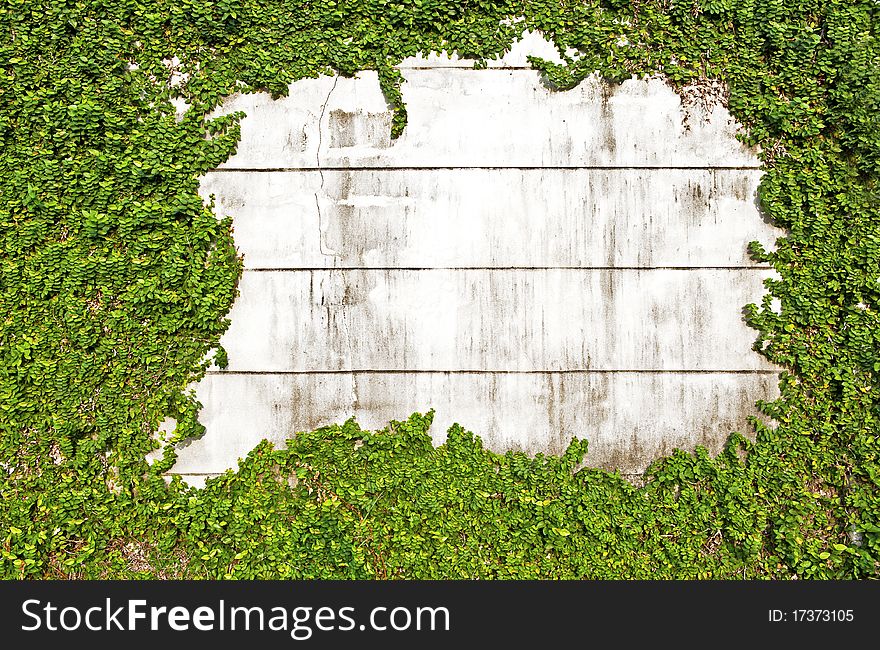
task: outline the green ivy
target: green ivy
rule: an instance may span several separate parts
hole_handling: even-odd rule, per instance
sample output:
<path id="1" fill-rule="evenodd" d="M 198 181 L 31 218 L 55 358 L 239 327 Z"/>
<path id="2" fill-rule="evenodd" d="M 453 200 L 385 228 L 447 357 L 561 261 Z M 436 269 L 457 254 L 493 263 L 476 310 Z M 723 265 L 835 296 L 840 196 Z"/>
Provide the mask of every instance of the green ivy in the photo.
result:
<path id="1" fill-rule="evenodd" d="M 879 5 L 873 0 L 546 0 L 524 1 L 388 0 L 98 0 L 67 2 L 8 0 L 0 7 L 0 569 L 2 577 L 674 578 L 866 578 L 880 575 L 880 195 L 880 51 L 877 40 Z M 201 378 L 225 328 L 241 270 L 228 217 L 218 219 L 197 193 L 198 178 L 235 152 L 242 113 L 213 118 L 208 115 L 232 92 L 268 91 L 278 98 L 298 79 L 374 69 L 394 114 L 392 136 L 407 124 L 398 61 L 421 52 L 454 51 L 485 66 L 527 29 L 540 31 L 557 45 L 565 64 L 530 59 L 560 93 L 596 71 L 612 82 L 659 72 L 676 88 L 721 80 L 731 112 L 745 127 L 744 141 L 760 147 L 765 172 L 759 193 L 764 213 L 787 232 L 771 253 L 753 242 L 751 255 L 777 269 L 761 304 L 746 308 L 760 354 L 782 367 L 780 399 L 758 405 L 774 426 L 755 418 L 753 440 L 734 433 L 718 458 L 678 451 L 650 467 L 638 489 L 616 474 L 581 468 L 588 445 L 575 440 L 561 458 L 490 453 L 475 436 L 454 426 L 445 445 L 434 449 L 426 432 L 432 415 L 415 415 L 380 432 L 363 432 L 352 422 L 294 436 L 284 451 L 262 442 L 238 467 L 197 490 L 161 476 L 174 464 L 174 443 L 203 434 L 196 400 L 185 386 Z M 162 460 L 147 464 L 159 422 L 168 415 L 179 421 Z M 191 105 L 181 118 L 174 111 L 175 97 Z M 174 56 L 183 82 L 169 84 Z"/>

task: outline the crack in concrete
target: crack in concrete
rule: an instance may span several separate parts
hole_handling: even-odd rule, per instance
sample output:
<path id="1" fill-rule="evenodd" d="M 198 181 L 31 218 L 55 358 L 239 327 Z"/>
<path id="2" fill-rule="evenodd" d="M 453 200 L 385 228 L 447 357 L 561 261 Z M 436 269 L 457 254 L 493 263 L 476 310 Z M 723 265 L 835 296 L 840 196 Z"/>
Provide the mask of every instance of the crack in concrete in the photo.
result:
<path id="1" fill-rule="evenodd" d="M 334 79 L 333 83 L 322 106 L 318 124 L 318 142 L 316 154 L 316 165 L 320 180 L 319 190 L 315 194 L 319 233 L 319 252 L 325 256 L 335 257 L 339 254 L 326 246 L 324 241 L 325 227 L 320 202 L 320 195 L 324 194 L 325 181 L 324 172 L 320 159 L 323 140 L 323 132 L 322 128 L 324 116 L 331 97 L 338 84 L 339 74 Z M 347 335 L 348 345 L 348 359 L 343 359 L 343 365 L 351 366 L 351 361 L 354 357 L 352 333 L 348 330 L 347 316 L 345 308 L 334 311 L 327 304 L 327 327 L 335 326 L 340 335 L 344 330 Z M 356 379 L 352 375 L 351 398 L 352 409 L 356 409 L 359 402 L 357 383 Z"/>
<path id="2" fill-rule="evenodd" d="M 336 87 L 339 79 L 339 75 L 335 75 L 332 85 L 322 106 L 318 124 L 318 141 L 316 153 L 316 165 L 320 178 L 319 190 L 315 193 L 315 197 L 318 220 L 319 234 L 319 252 L 325 256 L 335 257 L 337 252 L 325 247 L 324 240 L 324 235 L 325 231 L 320 202 L 320 195 L 324 194 L 325 178 L 320 158 L 323 139 L 323 132 L 322 127 L 324 116 L 332 94 Z"/>

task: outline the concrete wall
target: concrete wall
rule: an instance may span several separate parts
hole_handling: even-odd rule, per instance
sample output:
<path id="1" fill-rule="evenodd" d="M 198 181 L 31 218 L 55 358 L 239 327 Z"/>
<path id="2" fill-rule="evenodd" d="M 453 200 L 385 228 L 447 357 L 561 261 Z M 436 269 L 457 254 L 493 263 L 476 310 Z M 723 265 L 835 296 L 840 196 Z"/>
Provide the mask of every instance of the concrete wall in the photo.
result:
<path id="1" fill-rule="evenodd" d="M 390 115 L 374 74 L 296 81 L 288 97 L 275 102 L 261 93 L 231 97 L 222 110 L 246 110 L 238 154 L 203 178 L 202 196 L 215 195 L 218 215 L 231 215 L 245 268 L 224 343 L 230 357 L 228 370 L 215 369 L 196 387 L 208 435 L 184 449 L 174 470 L 193 479 L 230 468 L 264 436 L 279 443 L 297 432 L 356 416 L 363 427 L 375 427 L 435 407 L 434 439 L 439 443 L 454 420 L 480 435 L 489 448 L 561 453 L 573 435 L 591 439 L 588 464 L 637 474 L 658 456 L 700 444 L 716 451 L 731 430 L 750 433 L 746 421 L 757 400 L 776 396 L 776 371 L 750 348 L 756 336 L 742 321 L 742 306 L 760 301 L 769 271 L 747 259 L 746 244 L 755 238 L 770 246 L 780 233 L 763 220 L 756 205 L 759 160 L 734 138 L 737 126 L 720 104 L 686 106 L 661 80 L 632 80 L 613 88 L 592 77 L 566 93 L 550 91 L 524 62 L 528 51 L 553 57 L 552 47 L 532 36 L 487 70 L 468 70 L 469 63 L 432 56 L 402 63 L 410 124 L 398 142 L 389 140 Z"/>

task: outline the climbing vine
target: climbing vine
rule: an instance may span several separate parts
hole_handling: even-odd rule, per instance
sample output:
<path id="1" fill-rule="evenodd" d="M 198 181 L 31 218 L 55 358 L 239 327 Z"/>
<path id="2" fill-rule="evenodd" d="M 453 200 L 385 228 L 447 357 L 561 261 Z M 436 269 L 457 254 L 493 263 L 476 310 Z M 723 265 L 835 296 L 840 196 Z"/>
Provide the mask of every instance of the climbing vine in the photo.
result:
<path id="1" fill-rule="evenodd" d="M 872 0 L 399 0 L 92 0 L 77 2 L 6 0 L 0 9 L 0 573 L 4 577 L 680 578 L 866 578 L 880 574 L 880 195 L 880 64 L 877 34 L 879 6 Z M 770 252 L 753 242 L 750 253 L 779 272 L 760 304 L 747 307 L 759 352 L 782 368 L 779 400 L 758 404 L 773 426 L 755 418 L 753 436 L 732 435 L 720 456 L 679 452 L 652 465 L 637 488 L 615 474 L 581 467 L 588 443 L 574 441 L 561 458 L 490 453 L 472 434 L 455 427 L 441 448 L 429 444 L 430 412 L 366 433 L 351 422 L 295 436 L 284 451 L 262 442 L 239 466 L 198 490 L 162 477 L 175 461 L 174 443 L 202 434 L 197 403 L 185 387 L 202 376 L 225 328 L 241 268 L 228 219 L 202 203 L 197 179 L 235 152 L 242 114 L 209 117 L 231 92 L 267 91 L 281 97 L 294 79 L 375 69 L 394 113 L 393 136 L 406 128 L 399 61 L 418 52 L 453 51 L 482 63 L 503 53 L 525 29 L 540 31 L 557 45 L 565 63 L 530 60 L 561 93 L 596 71 L 612 82 L 659 72 L 677 89 L 722 80 L 729 109 L 745 127 L 743 139 L 760 147 L 765 173 L 759 189 L 762 209 L 786 234 Z M 159 422 L 170 415 L 179 423 L 161 461 L 147 463 Z M 178 116 L 172 99 L 190 105 Z"/>

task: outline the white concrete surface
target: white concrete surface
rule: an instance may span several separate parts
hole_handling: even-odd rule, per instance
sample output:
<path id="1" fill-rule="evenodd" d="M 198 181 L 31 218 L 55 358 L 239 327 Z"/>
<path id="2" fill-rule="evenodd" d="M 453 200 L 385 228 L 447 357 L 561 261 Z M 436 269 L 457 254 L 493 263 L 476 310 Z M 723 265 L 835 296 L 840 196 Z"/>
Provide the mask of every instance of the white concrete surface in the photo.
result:
<path id="1" fill-rule="evenodd" d="M 740 370 L 772 369 L 751 347 L 757 335 L 742 323 L 742 306 L 761 294 L 764 271 L 749 269 L 650 269 L 632 270 L 536 269 L 402 270 L 343 269 L 339 270 L 244 272 L 239 287 L 241 294 L 230 313 L 232 324 L 224 339 L 231 371 L 431 370 L 436 371 L 477 370 L 535 371 L 548 370 Z"/>
<path id="2" fill-rule="evenodd" d="M 343 267 L 394 268 L 504 267 L 655 267 L 758 266 L 747 256 L 746 245 L 751 239 L 772 242 L 780 232 L 756 216 L 755 198 L 760 177 L 759 170 L 707 169 L 487 169 L 393 170 L 359 169 L 317 172 L 214 172 L 203 177 L 202 196 L 216 195 L 216 213 L 235 217 L 235 238 L 248 269 L 274 269 Z"/>
<path id="3" fill-rule="evenodd" d="M 480 434 L 485 447 L 502 451 L 518 449 L 533 453 L 562 453 L 573 436 L 590 439 L 587 464 L 632 474 L 642 472 L 650 458 L 669 454 L 676 448 L 691 448 L 700 443 L 716 453 L 731 430 L 747 431 L 746 415 L 753 412 L 754 400 L 775 393 L 776 374 L 690 373 L 457 373 L 392 373 L 210 374 L 197 386 L 197 397 L 207 406 L 201 419 L 208 433 L 181 451 L 174 472 L 186 474 L 218 473 L 233 465 L 236 458 L 244 457 L 264 436 L 283 448 L 285 441 L 299 431 L 341 422 L 354 414 L 362 428 L 384 428 L 389 418 L 404 419 L 412 412 L 437 409 L 431 435 L 438 444 L 445 440 L 447 428 L 455 421 Z"/>
<path id="4" fill-rule="evenodd" d="M 754 238 L 771 247 L 780 233 L 761 218 L 755 196 L 761 173 L 756 155 L 735 139 L 736 125 L 722 106 L 685 105 L 661 79 L 631 80 L 614 89 L 592 77 L 566 93 L 548 90 L 535 71 L 523 69 L 529 51 L 552 57 L 553 47 L 531 37 L 485 71 L 467 70 L 465 62 L 425 56 L 401 64 L 410 123 L 398 142 L 389 140 L 390 113 L 373 74 L 296 81 L 288 97 L 274 102 L 260 94 L 231 97 L 222 110 L 246 110 L 238 152 L 219 169 L 204 176 L 201 194 L 215 196 L 217 215 L 231 215 L 246 269 L 223 343 L 230 359 L 227 370 L 212 369 L 196 388 L 208 434 L 183 449 L 173 471 L 196 478 L 226 470 L 265 437 L 280 443 L 297 432 L 355 417 L 367 429 L 435 408 L 434 440 L 440 443 L 452 422 L 460 422 L 497 451 L 561 452 L 573 435 L 591 440 L 588 464 L 634 474 L 676 447 L 691 449 L 699 443 L 717 452 L 731 430 L 750 434 L 747 421 L 756 400 L 776 397 L 776 371 L 750 348 L 756 336 L 742 321 L 742 307 L 763 297 L 762 280 L 771 272 L 746 257 L 746 244 Z"/>
<path id="5" fill-rule="evenodd" d="M 409 117 L 407 129 L 392 146 L 390 135 L 391 114 L 379 89 L 375 72 L 366 71 L 353 78 L 322 77 L 297 81 L 287 97 L 274 100 L 267 94 L 235 95 L 224 104 L 223 111 L 244 110 L 248 116 L 242 123 L 242 139 L 235 156 L 220 166 L 224 169 L 248 169 L 349 167 L 557 167 L 578 166 L 759 167 L 755 155 L 734 138 L 737 126 L 727 111 L 717 103 L 709 114 L 699 105 L 691 106 L 691 115 L 685 116 L 679 96 L 660 79 L 630 80 L 614 88 L 591 76 L 574 89 L 560 92 L 547 89 L 536 70 L 438 68 L 404 70 L 403 94 Z"/>

